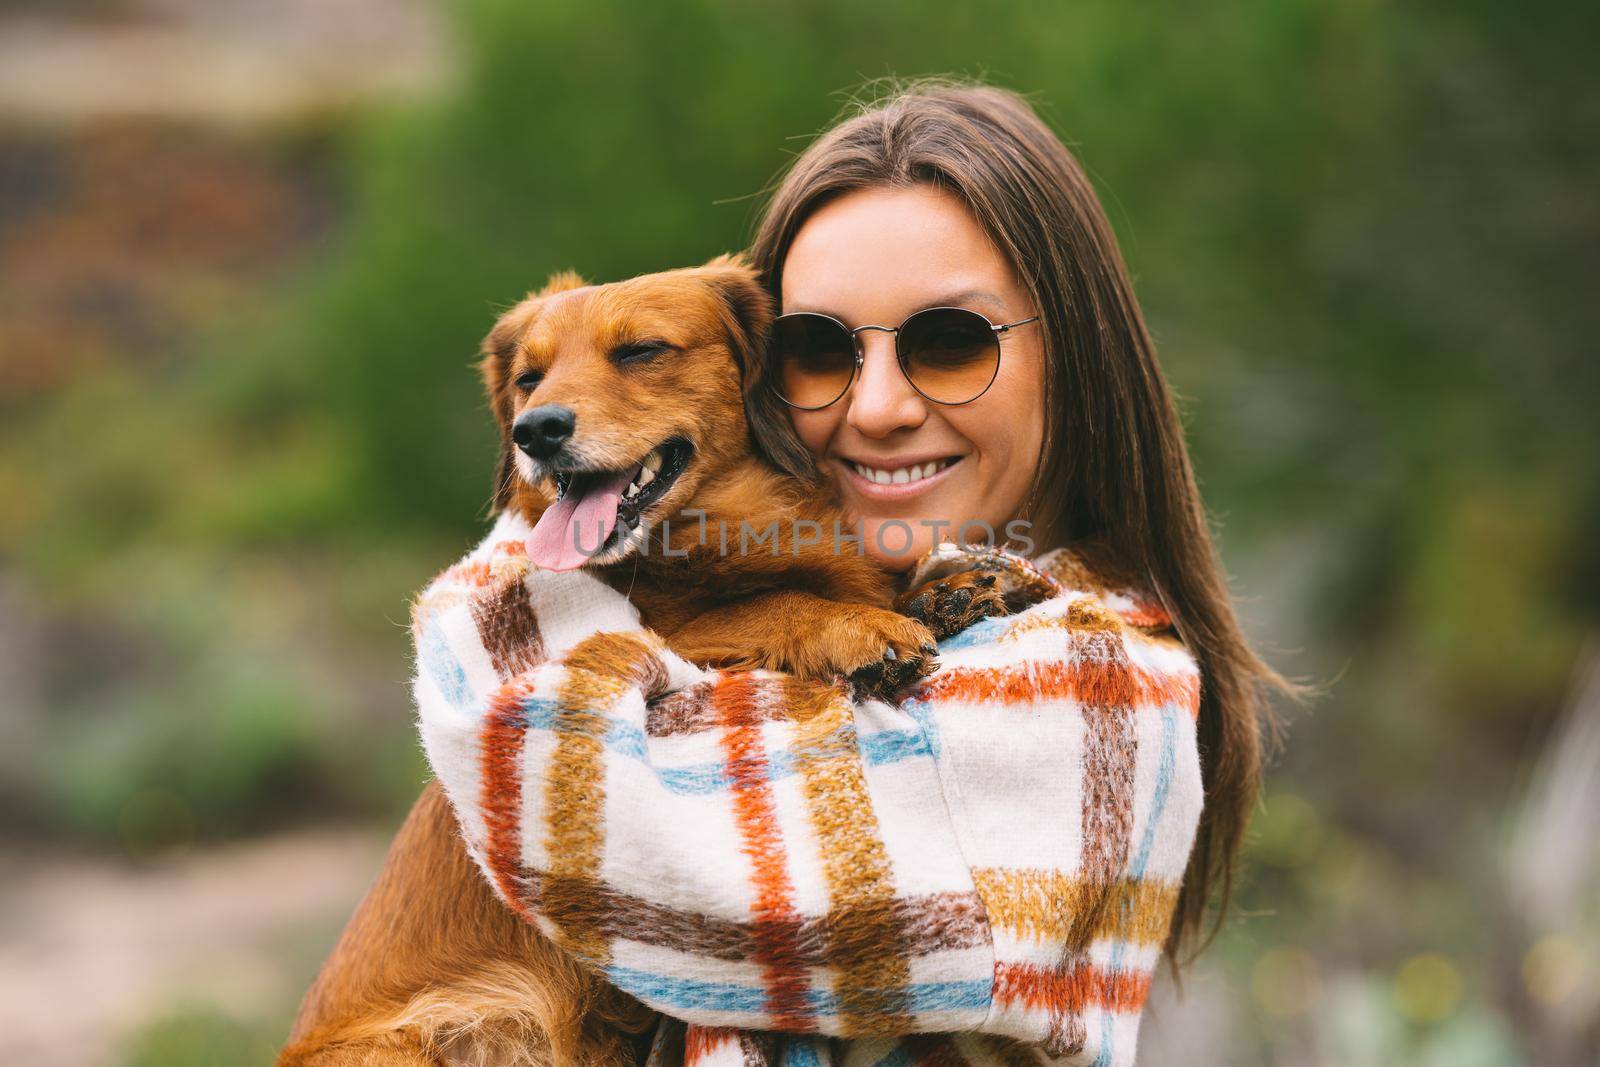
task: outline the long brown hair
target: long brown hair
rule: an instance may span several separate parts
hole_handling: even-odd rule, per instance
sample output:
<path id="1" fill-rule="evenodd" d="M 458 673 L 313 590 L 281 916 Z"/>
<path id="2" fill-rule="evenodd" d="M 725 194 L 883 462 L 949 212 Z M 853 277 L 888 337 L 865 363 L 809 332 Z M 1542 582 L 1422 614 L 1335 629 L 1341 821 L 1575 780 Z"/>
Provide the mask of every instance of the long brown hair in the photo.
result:
<path id="1" fill-rule="evenodd" d="M 854 105 L 855 112 L 819 137 L 790 166 L 762 211 L 750 253 L 768 292 L 781 300 L 782 268 L 791 243 L 808 216 L 834 196 L 868 187 L 931 184 L 959 195 L 1017 270 L 1046 326 L 1044 455 L 1029 497 L 1027 514 L 1054 544 L 1094 546 L 1110 567 L 1139 581 L 1162 602 L 1201 670 L 1202 692 L 1198 731 L 1206 803 L 1164 951 L 1175 963 L 1181 946 L 1200 948 L 1209 900 L 1217 900 L 1215 932 L 1224 918 L 1243 834 L 1260 789 L 1267 688 L 1297 697 L 1302 690 L 1273 671 L 1249 647 L 1239 627 L 1199 493 L 1176 411 L 1112 230 L 1080 164 L 1022 97 L 1000 88 L 923 80 L 896 89 L 875 103 Z M 815 465 L 769 386 L 771 366 L 765 362 L 745 385 L 753 434 L 770 461 L 798 476 L 815 477 Z"/>

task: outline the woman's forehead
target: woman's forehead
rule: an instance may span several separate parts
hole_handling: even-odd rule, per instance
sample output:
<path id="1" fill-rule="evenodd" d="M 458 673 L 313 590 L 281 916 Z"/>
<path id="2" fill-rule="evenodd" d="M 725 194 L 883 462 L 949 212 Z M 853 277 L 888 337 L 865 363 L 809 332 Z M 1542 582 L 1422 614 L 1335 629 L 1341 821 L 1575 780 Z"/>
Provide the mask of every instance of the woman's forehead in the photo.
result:
<path id="1" fill-rule="evenodd" d="M 904 316 L 924 307 L 946 305 L 969 307 L 987 313 L 1009 311 L 1020 294 L 1011 266 L 959 198 L 926 185 L 908 188 L 873 188 L 852 193 L 824 205 L 800 227 L 784 261 L 781 294 L 784 311 L 821 311 L 843 319 L 866 317 L 864 321 L 881 321 L 873 316 Z"/>

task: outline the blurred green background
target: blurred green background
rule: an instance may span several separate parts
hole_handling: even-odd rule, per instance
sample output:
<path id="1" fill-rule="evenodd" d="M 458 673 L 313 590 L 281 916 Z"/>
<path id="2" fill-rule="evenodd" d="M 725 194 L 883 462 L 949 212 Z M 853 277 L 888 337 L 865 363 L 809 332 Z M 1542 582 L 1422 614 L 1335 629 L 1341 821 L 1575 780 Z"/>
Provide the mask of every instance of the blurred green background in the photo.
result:
<path id="1" fill-rule="evenodd" d="M 1331 689 L 1289 724 L 1252 837 L 1238 915 L 1176 994 L 1165 980 L 1145 1024 L 1142 1062 L 1191 1064 L 1592 1064 L 1600 1060 L 1600 716 L 1600 350 L 1600 117 L 1594 5 L 1288 0 L 1201 5 L 641 2 L 354 0 L 0 2 L 0 1009 L 19 1061 L 39 1065 L 265 1064 L 425 772 L 410 724 L 407 598 L 484 529 L 494 440 L 471 360 L 494 315 L 558 268 L 605 280 L 694 262 L 745 245 L 763 187 L 869 79 L 937 73 L 976 76 L 1028 93 L 1091 171 L 1122 242 L 1188 424 L 1199 473 L 1248 627 L 1278 668 Z"/>

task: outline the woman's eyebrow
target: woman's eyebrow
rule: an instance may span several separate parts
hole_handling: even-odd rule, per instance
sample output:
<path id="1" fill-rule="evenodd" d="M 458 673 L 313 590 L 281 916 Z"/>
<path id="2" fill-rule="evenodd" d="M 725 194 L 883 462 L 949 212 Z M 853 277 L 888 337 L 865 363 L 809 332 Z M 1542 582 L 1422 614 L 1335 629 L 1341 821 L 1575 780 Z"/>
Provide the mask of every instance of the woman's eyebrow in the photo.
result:
<path id="1" fill-rule="evenodd" d="M 984 303 L 995 309 L 1004 308 L 1004 300 L 992 291 L 974 288 L 946 294 L 938 298 L 919 302 L 912 312 L 938 307 L 965 307 L 972 303 Z M 845 323 L 850 322 L 847 317 L 837 312 L 803 302 L 797 302 L 797 306 L 783 308 L 784 313 L 804 313 L 822 314 Z"/>
<path id="2" fill-rule="evenodd" d="M 972 302 L 987 303 L 995 307 L 1003 307 L 1003 301 L 998 295 L 990 291 L 981 289 L 968 289 L 946 295 L 938 301 L 927 303 L 925 307 L 963 307 Z"/>

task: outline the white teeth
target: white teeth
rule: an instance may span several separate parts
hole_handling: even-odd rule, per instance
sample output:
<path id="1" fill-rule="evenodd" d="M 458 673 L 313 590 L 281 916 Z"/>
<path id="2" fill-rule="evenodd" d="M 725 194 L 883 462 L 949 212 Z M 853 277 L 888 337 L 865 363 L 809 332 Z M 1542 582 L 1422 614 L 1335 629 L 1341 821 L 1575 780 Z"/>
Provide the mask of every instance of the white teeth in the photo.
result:
<path id="1" fill-rule="evenodd" d="M 639 472 L 632 483 L 625 490 L 623 496 L 630 499 L 637 496 L 645 486 L 649 485 L 656 477 L 661 463 L 661 458 L 659 452 L 652 452 L 643 461 Z"/>
<path id="2" fill-rule="evenodd" d="M 944 469 L 946 462 L 941 460 L 897 469 L 892 471 L 869 467 L 863 464 L 852 461 L 852 466 L 865 480 L 880 484 L 905 484 L 922 480 L 930 477 Z"/>

